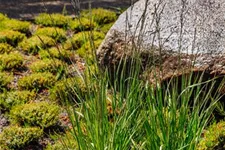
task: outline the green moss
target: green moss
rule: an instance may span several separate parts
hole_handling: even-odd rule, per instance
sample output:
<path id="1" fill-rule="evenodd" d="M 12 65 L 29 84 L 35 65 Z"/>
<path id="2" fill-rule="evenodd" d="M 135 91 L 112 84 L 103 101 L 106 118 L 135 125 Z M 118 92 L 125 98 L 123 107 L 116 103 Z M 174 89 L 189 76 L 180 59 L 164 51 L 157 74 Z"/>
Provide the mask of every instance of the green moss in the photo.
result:
<path id="1" fill-rule="evenodd" d="M 54 144 L 48 144 L 45 150 L 65 150 L 65 144 L 67 147 L 67 149 L 75 149 L 79 148 L 77 146 L 76 140 L 73 135 L 72 133 L 68 132 L 66 132 L 65 135 L 61 135 L 57 137 L 59 138 L 55 139 L 54 140 Z"/>
<path id="2" fill-rule="evenodd" d="M 77 98 L 77 94 L 79 94 L 79 96 L 85 96 L 85 93 L 86 95 L 88 90 L 85 83 L 82 79 L 81 77 L 75 77 L 71 78 L 68 78 L 57 82 L 54 87 L 50 90 L 50 96 L 52 100 L 60 102 L 61 97 L 70 101 L 70 102 L 74 102 L 74 100 L 79 100 L 75 98 Z"/>
<path id="3" fill-rule="evenodd" d="M 81 13 L 83 17 L 84 16 L 88 18 L 92 17 L 94 21 L 100 25 L 105 24 L 116 21 L 117 17 L 116 13 L 112 11 L 101 8 L 96 8 L 98 9 L 92 9 L 91 12 L 89 10 L 85 10 Z"/>
<path id="4" fill-rule="evenodd" d="M 0 43 L 5 43 L 5 42 L 13 46 L 17 46 L 18 43 L 22 41 L 26 37 L 25 34 L 23 34 L 17 31 L 7 30 L 3 30 L 5 31 L 0 31 Z"/>
<path id="5" fill-rule="evenodd" d="M 225 121 L 222 121 L 216 124 L 215 123 L 209 127 L 205 132 L 204 130 L 204 135 L 199 144 L 197 149 L 200 150 L 209 150 L 224 149 L 225 147 Z"/>
<path id="6" fill-rule="evenodd" d="M 39 52 L 39 56 L 41 59 L 50 58 L 56 58 L 62 60 L 69 61 L 69 59 L 72 53 L 69 51 L 61 48 L 53 47 L 47 50 L 40 50 Z"/>
<path id="7" fill-rule="evenodd" d="M 50 104 L 46 102 L 40 102 L 36 103 L 32 103 L 28 104 L 20 105 L 13 107 L 11 111 L 10 112 L 10 117 L 13 121 L 14 122 L 21 124 L 24 124 L 32 126 L 38 126 L 44 128 L 48 128 L 48 127 L 56 125 L 57 122 L 59 118 L 59 114 L 60 110 L 58 106 L 53 104 Z"/>
<path id="8" fill-rule="evenodd" d="M 39 60 L 35 62 L 32 63 L 29 68 L 34 72 L 50 72 L 54 74 L 57 74 L 55 73 L 60 72 L 64 70 L 64 65 L 62 61 L 55 59 L 42 59 L 44 60 Z"/>
<path id="9" fill-rule="evenodd" d="M 20 53 L 16 52 L 12 52 L 14 53 L 6 54 L 7 53 L 0 55 L 0 69 L 3 70 L 19 69 L 23 66 L 23 57 Z"/>
<path id="10" fill-rule="evenodd" d="M 50 47 L 54 45 L 55 45 L 55 41 L 51 38 L 47 36 L 41 35 L 39 36 L 32 36 L 32 37 L 25 40 L 20 43 L 19 46 L 23 51 L 33 54 L 37 54 L 40 49 L 42 49 Z"/>
<path id="11" fill-rule="evenodd" d="M 36 31 L 35 34 L 36 35 L 43 35 L 48 36 L 56 40 L 56 41 L 60 41 L 61 42 L 65 41 L 66 37 L 66 33 L 65 30 L 61 29 L 62 28 L 52 27 L 44 27 L 46 28 L 41 28 Z"/>
<path id="12" fill-rule="evenodd" d="M 68 23 L 68 22 L 72 20 L 69 16 L 65 16 L 61 14 L 52 14 L 43 13 L 39 14 L 36 18 L 35 16 L 35 21 L 38 25 L 39 24 L 46 26 L 52 26 L 63 27 L 67 27 Z"/>
<path id="13" fill-rule="evenodd" d="M 31 23 L 26 21 L 21 21 L 14 19 L 6 19 L 0 22 L 0 27 L 3 29 L 5 29 L 17 31 L 25 33 L 29 33 L 29 31 Z"/>
<path id="14" fill-rule="evenodd" d="M 76 33 L 82 31 L 93 30 L 97 25 L 96 23 L 86 18 L 76 18 L 76 19 L 70 22 L 69 23 L 69 28 L 71 29 Z"/>
<path id="15" fill-rule="evenodd" d="M 35 141 L 43 135 L 43 131 L 39 128 L 35 127 L 28 127 L 24 128 L 17 126 L 10 126 L 6 128 L 5 128 L 1 134 L 0 135 L 0 147 L 4 149 L 2 150 L 16 150 L 21 149 L 28 144 L 33 141 Z"/>
<path id="16" fill-rule="evenodd" d="M 81 57 L 85 59 L 88 64 L 93 64 L 94 61 L 95 63 L 95 58 L 96 50 L 100 45 L 102 41 L 103 40 L 97 40 L 96 42 L 95 40 L 93 44 L 95 45 L 91 45 L 91 43 L 85 43 L 81 48 L 76 51 L 76 55 L 77 54 Z"/>
<path id="17" fill-rule="evenodd" d="M 114 22 L 106 24 L 105 24 L 100 27 L 100 31 L 106 34 L 112 26 L 113 26 Z"/>
<path id="18" fill-rule="evenodd" d="M 34 73 L 30 75 L 22 77 L 23 78 L 19 79 L 18 83 L 18 87 L 21 89 L 31 90 L 35 89 L 33 90 L 40 90 L 48 88 L 52 86 L 53 86 L 56 81 L 55 76 L 50 73 L 46 73 L 48 72 L 44 73 Z"/>
<path id="19" fill-rule="evenodd" d="M 1 13 L 0 14 L 0 21 L 2 21 L 6 19 L 7 19 L 9 18 L 5 15 Z"/>
<path id="20" fill-rule="evenodd" d="M 93 31 L 92 33 L 88 32 L 82 32 L 75 34 L 72 38 L 67 40 L 63 46 L 64 49 L 72 50 L 76 50 L 82 47 L 82 45 L 89 41 L 90 38 L 94 41 L 101 39 L 104 39 L 105 35 L 105 34 L 101 32 Z"/>
<path id="21" fill-rule="evenodd" d="M 13 49 L 14 48 L 10 45 L 6 43 L 0 43 L 0 54 L 6 53 L 10 53 Z"/>
<path id="22" fill-rule="evenodd" d="M 0 91 L 2 91 L 4 89 L 8 89 L 9 84 L 10 84 L 13 79 L 13 76 L 4 72 L 0 72 Z"/>
<path id="23" fill-rule="evenodd" d="M 34 99 L 35 99 L 36 94 L 32 91 L 33 92 L 29 91 L 24 90 L 26 91 L 14 91 L 8 92 L 1 94 L 0 95 L 0 109 L 5 111 L 9 111 L 13 106 L 24 104 Z"/>

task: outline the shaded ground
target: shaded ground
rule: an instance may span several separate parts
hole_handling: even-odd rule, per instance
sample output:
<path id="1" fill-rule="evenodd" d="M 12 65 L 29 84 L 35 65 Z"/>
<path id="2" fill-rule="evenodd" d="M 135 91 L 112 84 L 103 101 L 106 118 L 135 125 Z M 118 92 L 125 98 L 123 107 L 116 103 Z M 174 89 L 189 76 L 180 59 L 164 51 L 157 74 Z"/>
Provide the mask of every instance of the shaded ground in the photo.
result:
<path id="1" fill-rule="evenodd" d="M 32 20 L 37 13 L 46 12 L 52 13 L 55 12 L 62 12 L 65 6 L 68 13 L 69 14 L 74 14 L 74 9 L 71 4 L 71 0 L 6 0 L 0 0 L 0 12 L 6 14 L 11 18 L 15 18 L 25 20 Z M 91 3 L 91 8 L 97 7 L 101 7 L 113 9 L 120 7 L 120 8 L 124 8 L 129 7 L 133 0 L 79 0 L 80 2 L 80 7 L 81 9 L 85 9 L 89 8 L 89 4 Z"/>

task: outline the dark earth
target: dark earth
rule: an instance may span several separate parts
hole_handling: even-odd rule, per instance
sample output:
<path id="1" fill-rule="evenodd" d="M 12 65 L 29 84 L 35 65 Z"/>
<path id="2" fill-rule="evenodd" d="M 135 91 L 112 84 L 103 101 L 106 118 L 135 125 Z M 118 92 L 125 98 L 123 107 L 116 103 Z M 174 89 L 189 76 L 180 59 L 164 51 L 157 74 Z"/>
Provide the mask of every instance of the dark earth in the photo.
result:
<path id="1" fill-rule="evenodd" d="M 80 7 L 80 9 L 87 9 L 91 7 L 92 8 L 101 7 L 111 9 L 116 9 L 114 10 L 121 8 L 123 9 L 128 7 L 137 0 L 4 0 L 0 0 L 0 12 L 6 14 L 7 14 L 8 17 L 13 18 L 24 20 L 33 20 L 34 16 L 35 16 L 39 13 L 45 12 L 50 13 L 59 13 L 63 12 L 63 9 L 66 8 L 67 13 L 71 15 L 74 15 L 76 11 L 71 3 L 78 1 L 80 2 L 80 5 L 76 8 Z"/>

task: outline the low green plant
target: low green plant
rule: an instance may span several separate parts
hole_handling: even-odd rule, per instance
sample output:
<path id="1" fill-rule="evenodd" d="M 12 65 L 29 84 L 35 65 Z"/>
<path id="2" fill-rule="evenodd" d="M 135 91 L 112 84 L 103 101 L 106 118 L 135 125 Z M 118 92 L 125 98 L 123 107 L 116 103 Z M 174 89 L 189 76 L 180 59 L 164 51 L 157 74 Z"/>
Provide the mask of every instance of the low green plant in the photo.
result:
<path id="1" fill-rule="evenodd" d="M 1 54 L 0 57 L 0 68 L 1 70 L 5 70 L 20 69 L 23 65 L 23 61 L 24 61 L 23 57 L 20 53 L 16 52 L 13 52 L 9 54 L 4 53 L 6 54 Z"/>
<path id="2" fill-rule="evenodd" d="M 0 109 L 5 111 L 9 111 L 13 106 L 24 104 L 30 101 L 35 99 L 36 95 L 34 91 L 29 91 L 26 90 L 22 91 L 13 91 L 7 92 L 0 94 Z"/>
<path id="3" fill-rule="evenodd" d="M 47 36 L 41 35 L 39 36 L 32 36 L 32 37 L 22 41 L 23 42 L 19 43 L 19 47 L 24 51 L 31 54 L 37 54 L 39 50 L 47 48 L 55 45 L 55 41 L 51 38 Z"/>
<path id="4" fill-rule="evenodd" d="M 222 122 L 212 124 L 212 125 L 208 127 L 208 129 L 203 132 L 201 141 L 199 142 L 197 150 L 217 150 L 221 149 L 221 150 L 225 148 L 225 121 L 220 121 Z"/>
<path id="5" fill-rule="evenodd" d="M 56 14 L 58 13 L 52 14 L 43 13 L 39 14 L 36 18 L 35 16 L 35 23 L 38 24 L 45 26 L 51 26 L 62 27 L 66 28 L 68 24 L 68 21 L 69 23 L 72 19 L 68 16 L 65 16 L 61 14 Z"/>
<path id="6" fill-rule="evenodd" d="M 66 34 L 65 30 L 62 29 L 57 27 L 44 27 L 46 28 L 41 28 L 37 29 L 37 32 L 36 30 L 35 35 L 41 35 L 48 36 L 56 40 L 56 41 L 63 42 L 66 38 Z"/>
<path id="7" fill-rule="evenodd" d="M 17 31 L 9 30 L 2 30 L 4 31 L 0 31 L 0 43 L 7 43 L 13 46 L 17 46 L 17 44 L 26 38 L 25 34 L 23 34 Z"/>
<path id="8" fill-rule="evenodd" d="M 106 24 L 105 24 L 100 27 L 99 30 L 104 33 L 106 34 L 112 26 L 113 26 L 114 22 Z"/>
<path id="9" fill-rule="evenodd" d="M 10 126 L 6 128 L 5 128 L 1 134 L 0 135 L 0 147 L 4 150 L 14 150 L 21 149 L 25 146 L 31 142 L 38 140 L 43 134 L 43 130 L 37 127 L 27 127 L 23 128 L 18 126 Z"/>
<path id="10" fill-rule="evenodd" d="M 85 96 L 86 95 L 88 91 L 88 87 L 82 79 L 83 78 L 76 76 L 78 77 L 68 78 L 57 82 L 54 87 L 50 90 L 50 96 L 53 101 L 57 101 L 61 103 L 63 103 L 64 102 L 60 101 L 62 97 L 67 99 L 68 101 L 77 103 L 75 102 L 81 101 L 77 98 L 78 94 L 80 98 Z M 77 90 L 74 90 L 75 89 Z"/>
<path id="11" fill-rule="evenodd" d="M 50 58 L 54 58 L 62 60 L 69 62 L 70 57 L 72 54 L 72 52 L 68 50 L 63 49 L 60 47 L 56 48 L 58 47 L 53 47 L 47 50 L 40 50 L 39 53 L 38 52 L 40 58 L 43 59 Z"/>
<path id="12" fill-rule="evenodd" d="M 93 20 L 94 21 L 100 25 L 105 24 L 112 22 L 115 22 L 117 18 L 117 16 L 115 12 L 105 9 L 101 8 L 95 8 L 97 9 L 86 10 L 82 11 L 81 14 L 83 16 L 87 18 L 92 18 Z"/>
<path id="13" fill-rule="evenodd" d="M 60 72 L 63 72 L 65 66 L 64 66 L 63 62 L 57 59 L 42 59 L 44 60 L 39 60 L 35 62 L 32 63 L 29 67 L 32 71 L 33 72 L 50 72 L 54 74 L 56 74 Z"/>
<path id="14" fill-rule="evenodd" d="M 96 61 L 95 58 L 96 51 L 98 47 L 99 47 L 102 42 L 101 38 L 100 40 L 95 41 L 92 43 L 90 43 L 88 42 L 83 45 L 82 46 L 82 47 L 77 50 L 76 53 L 77 54 L 82 58 L 84 58 L 86 61 L 86 63 L 91 64 L 92 64 Z"/>
<path id="15" fill-rule="evenodd" d="M 12 51 L 13 51 L 13 47 L 10 45 L 6 43 L 0 43 L 0 54 L 9 53 Z"/>
<path id="16" fill-rule="evenodd" d="M 21 21 L 14 19 L 6 19 L 0 22 L 0 31 L 1 29 L 3 30 L 8 29 L 6 30 L 11 30 L 18 31 L 24 33 L 29 33 L 29 31 L 31 23 L 26 21 Z"/>
<path id="17" fill-rule="evenodd" d="M 0 21 L 2 21 L 6 19 L 7 19 L 9 18 L 5 15 L 1 13 L 0 14 Z"/>
<path id="18" fill-rule="evenodd" d="M 10 74 L 4 72 L 0 72 L 0 91 L 2 91 L 4 89 L 8 89 L 9 88 L 9 84 L 12 82 L 13 78 L 14 77 Z"/>
<path id="19" fill-rule="evenodd" d="M 83 44 L 90 41 L 90 40 L 92 41 L 101 40 L 99 39 L 104 39 L 105 35 L 104 33 L 100 32 L 94 31 L 91 33 L 87 31 L 86 32 L 82 32 L 75 34 L 72 38 L 67 40 L 63 46 L 64 49 L 72 50 L 76 50 L 82 47 Z"/>
<path id="20" fill-rule="evenodd" d="M 23 77 L 18 80 L 18 86 L 20 89 L 29 90 L 37 90 L 37 91 L 48 88 L 52 86 L 53 86 L 56 81 L 56 77 L 50 73 L 46 72 L 44 73 L 33 73 L 29 75 Z"/>
<path id="21" fill-rule="evenodd" d="M 11 109 L 10 113 L 10 117 L 12 121 L 12 122 L 22 124 L 20 125 L 38 126 L 42 128 L 48 128 L 48 127 L 56 125 L 59 118 L 59 114 L 60 110 L 58 106 L 56 105 L 45 102 L 40 102 L 36 103 L 33 103 L 21 105 L 16 106 Z"/>
<path id="22" fill-rule="evenodd" d="M 87 18 L 84 18 L 80 17 L 82 18 L 77 18 L 74 20 L 70 22 L 69 23 L 68 27 L 74 31 L 75 33 L 83 31 L 92 30 L 98 25 L 93 21 L 91 21 L 91 20 Z"/>

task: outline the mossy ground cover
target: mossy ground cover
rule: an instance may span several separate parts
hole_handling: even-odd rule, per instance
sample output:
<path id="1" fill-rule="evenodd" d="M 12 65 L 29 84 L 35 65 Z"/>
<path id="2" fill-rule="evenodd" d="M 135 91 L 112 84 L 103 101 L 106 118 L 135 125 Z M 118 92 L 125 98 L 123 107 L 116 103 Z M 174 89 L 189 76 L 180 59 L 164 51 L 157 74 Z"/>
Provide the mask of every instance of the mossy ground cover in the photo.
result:
<path id="1" fill-rule="evenodd" d="M 69 121 L 64 121 L 66 125 L 61 125 L 66 116 L 63 119 L 58 116 L 64 111 L 60 97 L 60 92 L 67 89 L 66 85 L 70 84 L 81 92 L 83 97 L 88 91 L 87 86 L 78 74 L 76 74 L 76 70 L 84 71 L 86 62 L 91 62 L 95 60 L 91 55 L 91 42 L 93 39 L 96 49 L 104 37 L 109 28 L 104 26 L 113 23 L 117 16 L 113 11 L 100 9 L 94 11 L 95 17 L 91 19 L 87 11 L 82 12 L 82 16 L 74 18 L 60 14 L 48 14 L 44 13 L 40 14 L 36 17 L 34 22 L 22 21 L 9 18 L 5 15 L 0 13 L 0 113 L 4 115 L 9 120 L 9 127 L 4 127 L 0 135 L 0 148 L 11 149 L 23 149 L 31 144 L 39 141 L 44 137 L 48 138 L 53 136 L 46 131 L 53 130 L 56 126 L 68 128 Z M 58 139 L 53 142 L 49 142 L 45 144 L 44 149 L 55 149 L 56 144 L 60 147 Z M 71 97 L 78 97 L 77 92 L 71 90 L 64 96 Z M 105 14 L 101 17 L 98 13 Z M 76 99 L 69 102 L 75 103 Z M 53 135 L 56 133 L 54 130 Z"/>
<path id="2" fill-rule="evenodd" d="M 74 106 L 75 111 L 79 116 L 78 120 L 86 121 L 81 114 L 90 113 L 97 114 L 97 116 L 91 115 L 88 119 L 93 120 L 94 124 L 79 124 L 74 131 L 81 135 L 81 138 L 90 136 L 99 130 L 99 126 L 95 128 L 101 120 L 96 120 L 104 111 L 108 113 L 105 119 L 111 122 L 104 127 L 111 128 L 111 123 L 121 112 L 125 105 L 120 105 L 118 109 L 114 109 L 119 100 L 123 101 L 125 95 L 106 93 L 110 96 L 102 97 L 103 101 L 97 101 L 96 108 L 89 103 L 83 104 L 81 108 L 77 108 L 77 105 L 86 99 L 94 99 L 94 94 L 99 87 L 94 85 L 97 83 L 88 80 L 91 73 L 97 71 L 93 69 L 95 58 L 95 51 L 102 41 L 107 32 L 113 24 L 117 17 L 115 12 L 99 8 L 92 11 L 88 10 L 81 12 L 81 16 L 73 18 L 59 14 L 49 14 L 43 13 L 37 16 L 33 23 L 11 19 L 0 13 L 0 112 L 9 119 L 9 124 L 0 134 L 0 147 L 7 150 L 22 149 L 35 143 L 42 141 L 43 145 L 43 149 L 60 149 L 64 150 L 66 145 L 68 149 L 76 149 L 79 144 L 76 141 L 76 137 L 68 131 L 76 121 L 65 115 L 65 109 L 62 104 L 61 97 L 65 99 Z M 224 123 L 220 122 L 217 126 L 213 125 L 209 128 L 199 144 L 199 149 L 204 149 L 224 146 L 220 141 L 224 142 Z M 128 122 L 127 120 L 136 119 L 131 116 L 135 113 L 132 112 L 117 122 L 119 126 L 121 121 Z M 98 98 L 105 94 L 107 86 L 99 85 L 103 92 L 96 96 Z M 128 127 L 124 130 L 116 130 L 116 127 L 113 131 L 122 133 L 120 137 L 128 132 Z M 170 111 L 165 109 L 166 113 L 161 115 L 169 121 Z M 102 141 L 92 138 L 96 143 L 101 145 Z M 214 130 L 221 130 L 221 133 L 211 134 Z M 87 81 L 80 77 L 87 74 L 88 74 Z M 136 94 L 128 98 L 132 99 L 138 98 Z M 144 143 L 132 143 L 138 147 Z M 58 133 L 58 128 L 63 128 L 63 132 Z M 42 140 L 50 138 L 53 140 L 43 142 Z M 93 149 L 93 142 L 85 141 L 91 143 L 91 147 L 86 148 Z M 149 119 L 144 126 L 150 126 Z M 101 108 L 101 104 L 105 105 L 108 109 Z M 153 122 L 156 117 L 152 115 Z M 117 145 L 121 140 L 113 144 Z M 122 123 L 123 127 L 128 124 Z M 93 127 L 88 129 L 87 125 Z M 116 99 L 115 104 L 112 99 Z M 161 129 L 156 129 L 156 133 Z M 58 138 L 59 133 L 62 138 Z M 139 134 L 144 136 L 142 132 Z M 53 129 L 53 132 L 48 132 Z M 180 118 L 174 113 L 176 117 Z M 154 114 L 159 116 L 161 114 Z M 141 111 L 140 114 L 145 112 Z M 107 100 L 105 104 L 104 100 Z M 130 122 L 138 121 L 134 120 Z M 138 134 L 136 136 L 140 138 Z"/>

